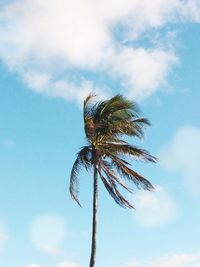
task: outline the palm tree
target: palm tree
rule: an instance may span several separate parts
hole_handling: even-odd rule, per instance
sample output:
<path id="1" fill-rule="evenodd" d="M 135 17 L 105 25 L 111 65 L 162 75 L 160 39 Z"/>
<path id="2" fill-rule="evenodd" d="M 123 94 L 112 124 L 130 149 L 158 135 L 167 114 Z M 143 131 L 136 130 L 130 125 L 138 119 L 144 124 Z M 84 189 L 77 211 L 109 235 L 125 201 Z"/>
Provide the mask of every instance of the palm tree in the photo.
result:
<path id="1" fill-rule="evenodd" d="M 73 199 L 81 206 L 78 198 L 79 188 L 79 172 L 82 166 L 87 170 L 93 168 L 93 215 L 92 238 L 91 256 L 90 261 L 90 267 L 94 267 L 96 258 L 96 246 L 97 224 L 98 194 L 98 179 L 100 179 L 110 195 L 118 205 L 128 208 L 133 208 L 132 204 L 120 193 L 118 186 L 122 187 L 129 192 L 133 192 L 121 178 L 134 183 L 137 188 L 151 191 L 153 188 L 152 184 L 146 179 L 135 171 L 131 169 L 130 165 L 125 159 L 126 156 L 132 156 L 133 158 L 148 162 L 156 162 L 156 158 L 150 155 L 147 151 L 132 145 L 121 139 L 123 135 L 132 137 L 143 138 L 145 125 L 150 125 L 149 121 L 145 118 L 139 117 L 139 112 L 137 106 L 134 102 L 128 100 L 121 95 L 117 95 L 108 100 L 98 102 L 94 100 L 95 95 L 90 94 L 85 100 L 83 110 L 85 134 L 88 144 L 80 149 L 77 155 L 77 157 L 72 168 L 70 180 L 70 192 Z"/>

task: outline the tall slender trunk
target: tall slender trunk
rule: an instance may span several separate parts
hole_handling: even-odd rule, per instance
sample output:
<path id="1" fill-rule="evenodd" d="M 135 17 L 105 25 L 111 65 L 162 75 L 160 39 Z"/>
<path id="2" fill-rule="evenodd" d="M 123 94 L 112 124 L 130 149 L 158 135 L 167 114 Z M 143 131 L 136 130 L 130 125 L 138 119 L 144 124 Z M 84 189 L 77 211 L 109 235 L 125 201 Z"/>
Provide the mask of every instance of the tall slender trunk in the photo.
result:
<path id="1" fill-rule="evenodd" d="M 91 252 L 90 263 L 89 267 L 93 267 L 95 266 L 96 256 L 96 245 L 97 227 L 97 219 L 98 201 L 98 182 L 97 167 L 95 163 L 94 166 L 94 179 L 93 196 L 93 216 L 92 233 L 92 241 Z"/>

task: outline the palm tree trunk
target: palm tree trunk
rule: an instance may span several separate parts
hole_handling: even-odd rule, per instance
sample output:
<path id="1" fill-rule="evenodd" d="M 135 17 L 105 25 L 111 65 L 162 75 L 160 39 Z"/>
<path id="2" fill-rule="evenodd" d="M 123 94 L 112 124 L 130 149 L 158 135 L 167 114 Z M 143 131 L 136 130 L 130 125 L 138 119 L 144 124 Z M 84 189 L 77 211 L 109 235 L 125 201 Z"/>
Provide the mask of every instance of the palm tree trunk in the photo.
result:
<path id="1" fill-rule="evenodd" d="M 98 182 L 97 167 L 95 163 L 94 166 L 94 179 L 93 196 L 93 217 L 92 234 L 92 243 L 91 252 L 90 263 L 89 267 L 93 267 L 95 266 L 96 256 L 96 245 L 97 227 L 97 219 L 98 201 Z"/>

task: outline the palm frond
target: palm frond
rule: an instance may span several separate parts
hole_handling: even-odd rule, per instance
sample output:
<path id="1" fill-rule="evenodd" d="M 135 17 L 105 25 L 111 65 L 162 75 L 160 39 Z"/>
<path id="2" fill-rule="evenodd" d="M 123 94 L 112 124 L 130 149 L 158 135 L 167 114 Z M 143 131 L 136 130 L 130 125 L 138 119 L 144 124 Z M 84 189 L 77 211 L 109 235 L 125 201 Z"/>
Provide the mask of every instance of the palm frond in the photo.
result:
<path id="1" fill-rule="evenodd" d="M 147 162 L 155 162 L 158 160 L 146 150 L 133 146 L 122 140 L 123 136 L 127 136 L 139 138 L 143 137 L 146 126 L 150 125 L 149 120 L 143 117 L 140 117 L 140 112 L 136 103 L 128 100 L 126 98 L 119 94 L 107 100 L 101 101 L 95 101 L 95 94 L 91 94 L 84 100 L 83 111 L 85 135 L 89 145 L 81 149 L 79 152 L 72 168 L 70 180 L 70 192 L 73 199 L 80 205 L 78 198 L 79 188 L 79 172 L 82 167 L 89 169 L 98 161 L 99 167 L 98 172 L 101 179 L 112 198 L 121 206 L 131 208 L 133 206 L 122 196 L 117 187 L 118 185 L 130 192 L 132 191 L 121 178 L 124 178 L 132 182 L 140 189 L 153 190 L 152 184 L 144 177 L 131 169 L 130 164 L 125 159 L 130 156 L 136 159 Z"/>
<path id="2" fill-rule="evenodd" d="M 122 204 L 122 207 L 130 208 L 134 208 L 126 198 L 120 193 L 115 184 L 113 180 L 112 182 L 114 189 L 115 187 L 115 192 L 118 197 L 120 200 Z"/>
<path id="3" fill-rule="evenodd" d="M 115 137 L 123 135 L 131 136 L 139 138 L 143 138 L 144 134 L 144 128 L 143 128 L 132 122 L 127 120 L 123 120 L 117 121 L 112 120 L 110 121 L 105 122 L 105 124 L 100 124 L 102 125 L 98 128 L 99 134 L 99 136 L 108 136 Z"/>
<path id="4" fill-rule="evenodd" d="M 94 128 L 95 130 L 94 121 L 94 113 L 93 115 L 95 108 L 96 104 L 93 100 L 96 95 L 92 94 L 89 94 L 87 98 L 84 100 L 83 109 L 83 110 L 84 128 L 86 136 L 86 137 L 90 143 L 94 138 L 95 133 Z"/>
<path id="5" fill-rule="evenodd" d="M 115 112 L 118 112 L 124 110 L 124 111 L 127 110 L 131 111 L 136 114 L 138 113 L 138 108 L 136 104 L 132 101 L 130 101 L 124 98 L 122 95 L 119 94 L 106 101 L 102 102 L 102 103 L 99 107 L 99 111 L 101 119 L 109 116 Z"/>
<path id="6" fill-rule="evenodd" d="M 145 125 L 149 125 L 149 123 L 147 119 L 143 118 L 139 118 L 133 119 L 133 116 L 129 114 L 129 112 L 124 111 L 122 116 L 121 111 L 119 114 L 118 116 L 114 116 L 106 117 L 105 119 L 101 120 L 99 124 L 96 125 L 96 129 L 98 134 L 98 136 L 113 137 L 121 136 L 122 135 L 126 135 L 135 137 L 139 138 L 143 138 L 145 129 Z M 126 115 L 124 115 L 125 112 Z"/>
<path id="7" fill-rule="evenodd" d="M 77 157 L 74 163 L 71 171 L 70 180 L 70 193 L 72 198 L 81 206 L 81 205 L 78 198 L 79 192 L 79 173 L 82 167 L 86 168 L 87 171 L 92 165 L 91 160 L 92 156 L 91 155 L 91 148 L 90 146 L 86 146 L 82 148 L 77 155 Z"/>
<path id="8" fill-rule="evenodd" d="M 151 125 L 150 121 L 146 118 L 139 118 L 132 120 L 132 122 L 137 123 L 141 125 L 145 125 L 150 126 Z"/>
<path id="9" fill-rule="evenodd" d="M 101 161 L 101 167 L 104 172 L 108 178 L 115 181 L 119 184 L 125 189 L 129 192 L 132 193 L 132 190 L 119 178 L 114 174 L 114 172 L 111 168 L 110 164 L 109 164 L 105 161 Z"/>
<path id="10" fill-rule="evenodd" d="M 155 162 L 157 161 L 157 158 L 151 155 L 150 154 L 149 152 L 143 149 L 138 148 L 129 144 L 125 142 L 121 144 L 122 143 L 113 143 L 109 142 L 107 143 L 102 145 L 105 149 L 109 150 L 112 154 L 122 156 L 128 156 L 126 155 L 132 156 L 136 159 L 143 161 L 156 163 Z"/>
<path id="11" fill-rule="evenodd" d="M 84 119 L 89 113 L 90 115 L 92 103 L 92 100 L 96 95 L 92 93 L 91 93 L 85 98 L 83 106 L 83 111 Z"/>
<path id="12" fill-rule="evenodd" d="M 133 208 L 133 207 L 121 194 L 118 190 L 115 183 L 114 182 L 114 181 L 109 180 L 108 182 L 102 174 L 100 170 L 98 170 L 99 175 L 104 185 L 108 192 L 117 204 L 122 207 Z"/>
<path id="13" fill-rule="evenodd" d="M 152 191 L 154 188 L 152 184 L 145 178 L 141 175 L 131 169 L 125 165 L 123 161 L 120 159 L 116 157 L 112 156 L 112 161 L 115 166 L 120 174 L 125 178 L 126 178 L 131 181 L 136 185 L 138 189 L 142 189 L 141 188 L 145 190 Z"/>

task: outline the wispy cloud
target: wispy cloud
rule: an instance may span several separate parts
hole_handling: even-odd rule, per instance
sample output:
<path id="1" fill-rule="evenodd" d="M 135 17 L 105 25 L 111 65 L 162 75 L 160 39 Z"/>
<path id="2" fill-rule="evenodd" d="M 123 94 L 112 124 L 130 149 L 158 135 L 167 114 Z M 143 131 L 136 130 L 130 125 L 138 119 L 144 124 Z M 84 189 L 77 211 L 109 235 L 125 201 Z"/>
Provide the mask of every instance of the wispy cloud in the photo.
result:
<path id="1" fill-rule="evenodd" d="M 157 259 L 153 261 L 143 262 L 135 262 L 129 263 L 125 266 L 128 267 L 199 267 L 200 257 L 200 253 L 196 253 L 192 254 L 190 253 L 186 253 L 184 254 L 176 254 Z"/>
<path id="2" fill-rule="evenodd" d="M 200 128 L 190 125 L 188 126 L 184 126 L 176 131 L 176 133 L 172 137 L 168 144 L 166 144 L 161 151 L 160 154 L 161 165 L 167 170 L 176 174 L 178 179 L 180 176 L 184 178 L 186 188 L 189 190 L 192 195 L 199 196 L 200 194 L 200 179 L 199 181 L 200 173 L 199 165 L 200 153 Z"/>
<path id="3" fill-rule="evenodd" d="M 30 230 L 30 236 L 31 240 L 36 247 L 41 250 L 47 253 L 54 254 L 58 254 L 62 253 L 62 246 L 64 241 L 66 237 L 66 233 L 67 229 L 66 224 L 63 218 L 57 215 L 53 215 L 49 214 L 51 215 L 44 215 L 39 217 L 35 219 L 31 225 Z"/>
<path id="4" fill-rule="evenodd" d="M 80 265 L 76 263 L 70 262 L 64 262 L 59 264 L 58 263 L 57 267 L 80 267 Z"/>
<path id="5" fill-rule="evenodd" d="M 176 203 L 175 202 L 168 192 L 163 188 L 159 186 L 155 186 L 155 192 L 143 191 L 139 191 L 135 194 L 134 198 L 134 202 L 137 209 L 137 213 L 134 213 L 134 217 L 140 225 L 147 227 L 158 227 L 165 224 L 169 223 L 175 218 L 177 211 Z"/>
<path id="6" fill-rule="evenodd" d="M 64 262 L 60 263 L 57 265 L 55 266 L 58 267 L 82 267 L 78 264 L 73 262 Z M 35 264 L 30 264 L 25 267 L 43 267 L 43 266 Z"/>
<path id="7" fill-rule="evenodd" d="M 164 27 L 169 23 L 178 22 L 200 22 L 200 5 L 198 1 L 192 0 L 183 1 L 179 0 L 170 0 L 165 3 L 161 0 L 156 0 L 151 3 L 147 0 L 126 0 L 122 1 L 88 0 L 84 1 L 78 0 L 70 1 L 56 0 L 49 0 L 39 1 L 23 0 L 10 2 L 2 6 L 0 13 L 0 58 L 10 70 L 18 74 L 26 85 L 34 91 L 43 93 L 53 97 L 62 97 L 69 100 L 79 100 L 90 90 L 101 91 L 102 85 L 107 93 L 109 86 L 108 80 L 119 81 L 121 89 L 133 97 L 145 98 L 154 93 L 166 81 L 172 67 L 178 61 L 173 49 L 166 47 L 160 47 L 157 43 L 151 50 L 143 48 L 136 48 L 130 44 L 141 38 L 139 34 Z M 116 30 L 119 24 L 122 28 L 120 38 L 116 38 Z"/>

